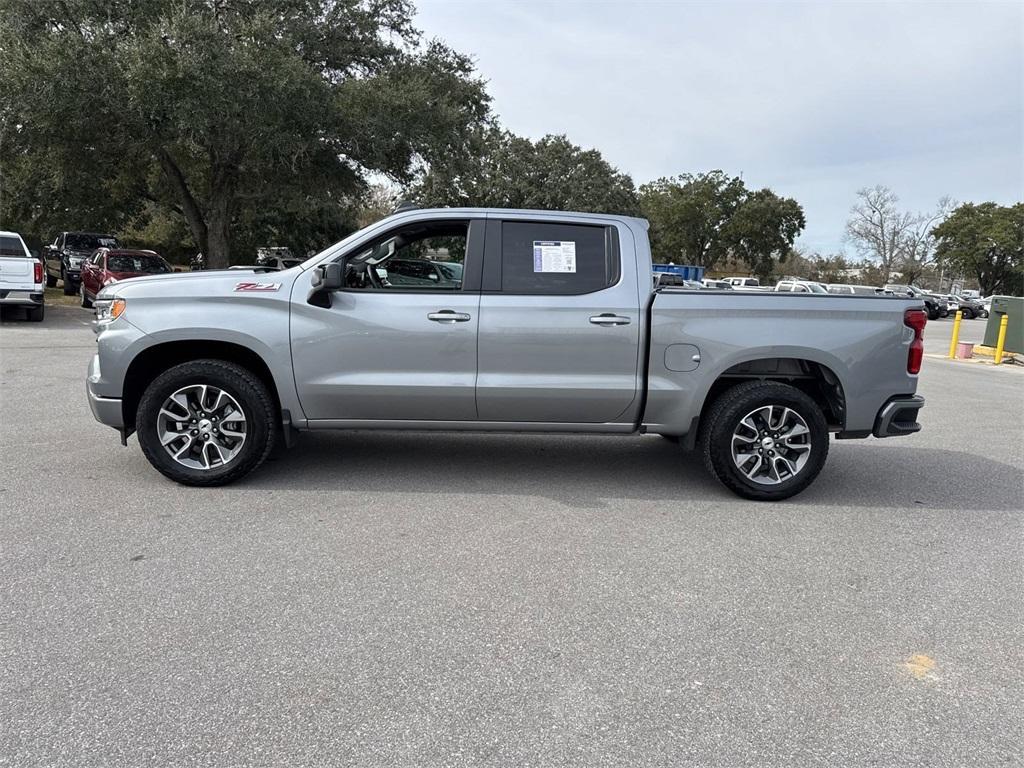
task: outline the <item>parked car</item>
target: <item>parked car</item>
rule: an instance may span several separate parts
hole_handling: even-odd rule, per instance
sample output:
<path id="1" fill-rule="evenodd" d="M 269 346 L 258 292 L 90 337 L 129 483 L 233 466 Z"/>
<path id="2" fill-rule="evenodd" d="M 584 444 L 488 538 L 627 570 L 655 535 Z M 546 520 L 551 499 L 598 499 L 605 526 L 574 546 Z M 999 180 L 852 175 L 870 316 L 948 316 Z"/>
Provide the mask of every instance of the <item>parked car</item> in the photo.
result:
<path id="1" fill-rule="evenodd" d="M 761 500 L 785 499 L 808 487 L 825 463 L 831 432 L 841 438 L 888 437 L 916 433 L 923 399 L 914 395 L 922 360 L 925 313 L 919 299 L 706 291 L 653 290 L 646 221 L 623 216 L 501 209 L 440 209 L 399 212 L 353 234 L 294 269 L 271 273 L 199 272 L 124 281 L 105 287 L 97 298 L 97 352 L 87 373 L 87 397 L 96 418 L 127 436 L 136 432 L 144 454 L 157 470 L 181 484 L 213 487 L 237 480 L 260 466 L 279 439 L 290 444 L 296 431 L 324 429 L 402 429 L 661 434 L 700 448 L 713 475 L 739 496 Z M 465 238 L 465 268 L 462 282 L 387 287 L 379 277 L 391 259 L 411 259 L 425 240 Z M 863 312 L 849 313 L 851 302 L 862 302 Z"/>
<path id="2" fill-rule="evenodd" d="M 170 264 L 155 252 L 150 250 L 135 250 L 116 248 L 99 248 L 93 256 L 82 263 L 80 290 L 82 307 L 90 308 L 99 292 L 104 287 L 123 280 L 141 276 L 174 273 Z"/>
<path id="3" fill-rule="evenodd" d="M 25 308 L 28 320 L 38 323 L 44 319 L 44 279 L 42 263 L 31 255 L 22 238 L 18 233 L 9 231 L 0 231 L 0 310 L 12 307 Z"/>
<path id="4" fill-rule="evenodd" d="M 734 290 L 732 284 L 724 280 L 717 280 L 705 278 L 702 281 L 703 286 L 707 289 L 718 290 Z"/>
<path id="5" fill-rule="evenodd" d="M 840 295 L 877 295 L 881 292 L 880 289 L 870 286 L 855 285 L 849 284 L 828 284 L 827 289 L 828 293 Z"/>
<path id="6" fill-rule="evenodd" d="M 980 300 L 970 297 L 962 295 L 954 298 L 961 315 L 962 319 L 968 319 L 983 318 L 988 316 L 988 311 L 985 310 L 984 303 Z M 955 313 L 956 309 L 951 310 Z"/>
<path id="7" fill-rule="evenodd" d="M 734 290 L 763 291 L 770 290 L 766 287 L 762 287 L 758 278 L 754 277 L 729 277 L 724 280 L 732 286 Z"/>
<path id="8" fill-rule="evenodd" d="M 63 295 L 74 295 L 79 292 L 80 272 L 82 262 L 91 257 L 97 249 L 102 247 L 117 248 L 120 244 L 114 235 L 86 232 L 62 232 L 55 237 L 53 243 L 43 248 L 43 261 L 46 274 L 46 286 L 55 287 L 58 280 L 63 281 Z"/>
<path id="9" fill-rule="evenodd" d="M 283 257 L 277 254 L 259 255 L 256 260 L 256 266 L 272 270 L 280 270 L 289 269 L 302 263 L 302 259 L 287 257 Z"/>
<path id="10" fill-rule="evenodd" d="M 893 291 L 897 295 L 910 297 L 919 299 L 924 302 L 928 315 L 928 320 L 934 320 L 948 315 L 948 308 L 945 300 L 937 296 L 935 296 L 914 285 L 898 284 L 887 284 L 884 289 Z"/>
<path id="11" fill-rule="evenodd" d="M 827 294 L 828 290 L 821 284 L 813 281 L 791 280 L 782 280 L 777 283 L 774 289 L 775 292 L 782 292 L 805 293 Z"/>
<path id="12" fill-rule="evenodd" d="M 705 287 L 703 283 L 699 281 L 686 279 L 680 275 L 672 273 L 658 272 L 653 272 L 653 284 L 655 288 L 673 287 L 677 287 L 689 290 L 703 290 Z"/>

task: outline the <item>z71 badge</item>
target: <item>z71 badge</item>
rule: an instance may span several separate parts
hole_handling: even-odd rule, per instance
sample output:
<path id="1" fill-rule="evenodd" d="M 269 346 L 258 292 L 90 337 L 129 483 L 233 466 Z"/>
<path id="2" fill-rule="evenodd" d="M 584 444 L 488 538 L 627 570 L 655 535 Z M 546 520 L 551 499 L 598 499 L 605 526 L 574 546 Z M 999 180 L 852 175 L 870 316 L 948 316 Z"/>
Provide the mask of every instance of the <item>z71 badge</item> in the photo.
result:
<path id="1" fill-rule="evenodd" d="M 281 286 L 281 283 L 255 282 L 241 282 L 235 285 L 234 291 L 239 292 L 245 291 L 250 292 L 271 292 L 278 291 Z"/>

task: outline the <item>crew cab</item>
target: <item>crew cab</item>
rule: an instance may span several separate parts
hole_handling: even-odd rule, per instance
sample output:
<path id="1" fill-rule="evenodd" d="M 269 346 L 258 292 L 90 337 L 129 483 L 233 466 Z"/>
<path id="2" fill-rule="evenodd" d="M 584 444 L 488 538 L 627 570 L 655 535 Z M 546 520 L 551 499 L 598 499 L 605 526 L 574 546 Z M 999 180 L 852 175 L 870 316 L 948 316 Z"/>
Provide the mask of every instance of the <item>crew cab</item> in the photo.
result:
<path id="1" fill-rule="evenodd" d="M 85 232 L 61 232 L 55 238 L 53 243 L 43 247 L 43 261 L 47 287 L 55 287 L 58 280 L 62 280 L 64 296 L 78 294 L 81 277 L 81 264 L 92 257 L 96 250 L 103 247 L 115 248 L 120 245 L 114 235 Z"/>
<path id="2" fill-rule="evenodd" d="M 16 232 L 0 231 L 0 311 L 10 307 L 25 308 L 29 321 L 40 322 L 44 319 L 45 310 L 44 301 L 43 272 L 41 262 L 33 258 L 20 235 Z"/>
<path id="3" fill-rule="evenodd" d="M 914 433 L 923 399 L 915 394 L 922 357 L 925 313 L 918 299 L 654 288 L 646 221 L 623 216 L 503 209 L 402 210 L 364 229 L 291 269 L 279 272 L 213 271 L 146 277 L 106 286 L 97 297 L 98 350 L 87 372 L 87 395 L 95 417 L 127 437 L 135 432 L 145 456 L 163 475 L 186 485 L 211 486 L 235 481 L 258 467 L 279 440 L 289 445 L 298 431 L 332 429 L 453 430 L 664 435 L 703 452 L 708 469 L 729 489 L 752 500 L 781 500 L 807 488 L 823 467 L 833 433 L 838 438 L 890 437 Z M 459 279 L 394 282 L 389 262 L 442 260 L 462 265 Z"/>

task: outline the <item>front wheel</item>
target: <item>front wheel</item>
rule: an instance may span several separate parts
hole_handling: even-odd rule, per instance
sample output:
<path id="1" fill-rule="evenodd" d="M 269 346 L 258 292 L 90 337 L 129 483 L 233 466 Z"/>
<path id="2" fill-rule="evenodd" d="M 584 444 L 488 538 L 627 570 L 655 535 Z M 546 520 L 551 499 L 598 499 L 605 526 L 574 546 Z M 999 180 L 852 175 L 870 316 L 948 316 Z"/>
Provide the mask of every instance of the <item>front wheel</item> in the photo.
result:
<path id="1" fill-rule="evenodd" d="M 63 282 L 63 294 L 66 296 L 73 296 L 75 293 L 75 285 L 67 276 L 63 269 L 61 273 L 61 278 Z"/>
<path id="2" fill-rule="evenodd" d="M 48 270 L 44 268 L 45 274 L 45 281 L 46 287 L 52 288 L 57 286 L 57 278 L 53 277 Z"/>
<path id="3" fill-rule="evenodd" d="M 257 468 L 268 456 L 278 436 L 278 416 L 273 398 L 264 383 L 245 367 L 222 360 L 204 359 L 179 364 L 161 374 L 146 388 L 137 409 L 136 426 L 140 446 L 150 463 L 165 476 L 179 483 L 192 486 L 215 486 L 231 483 Z"/>
<path id="4" fill-rule="evenodd" d="M 828 453 L 829 439 L 828 427 L 822 409 L 806 394 L 793 386 L 771 381 L 754 381 L 740 384 L 724 392 L 713 404 L 701 428 L 701 441 L 707 468 L 721 482 L 739 496 L 752 500 L 773 501 L 789 498 L 801 492 L 811 484 L 823 467 Z"/>
<path id="5" fill-rule="evenodd" d="M 88 309 L 93 307 L 93 303 L 87 296 L 86 290 L 83 282 L 80 286 L 81 306 L 84 308 Z"/>

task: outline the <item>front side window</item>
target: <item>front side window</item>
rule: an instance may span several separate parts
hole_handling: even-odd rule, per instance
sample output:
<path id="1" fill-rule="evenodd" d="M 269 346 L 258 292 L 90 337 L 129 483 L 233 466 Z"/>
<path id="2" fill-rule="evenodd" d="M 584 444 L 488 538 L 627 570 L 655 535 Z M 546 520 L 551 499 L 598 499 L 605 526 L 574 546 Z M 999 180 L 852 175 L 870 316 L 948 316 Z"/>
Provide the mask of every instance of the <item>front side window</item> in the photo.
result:
<path id="1" fill-rule="evenodd" d="M 345 264 L 345 284 L 347 290 L 398 290 L 461 291 L 463 286 L 463 268 L 465 261 L 469 225 L 465 222 L 420 222 L 393 231 L 347 258 Z"/>
<path id="2" fill-rule="evenodd" d="M 531 222 L 505 221 L 501 227 L 501 289 L 503 293 L 521 294 L 574 295 L 590 293 L 614 285 L 619 279 L 619 258 L 613 227 Z"/>

